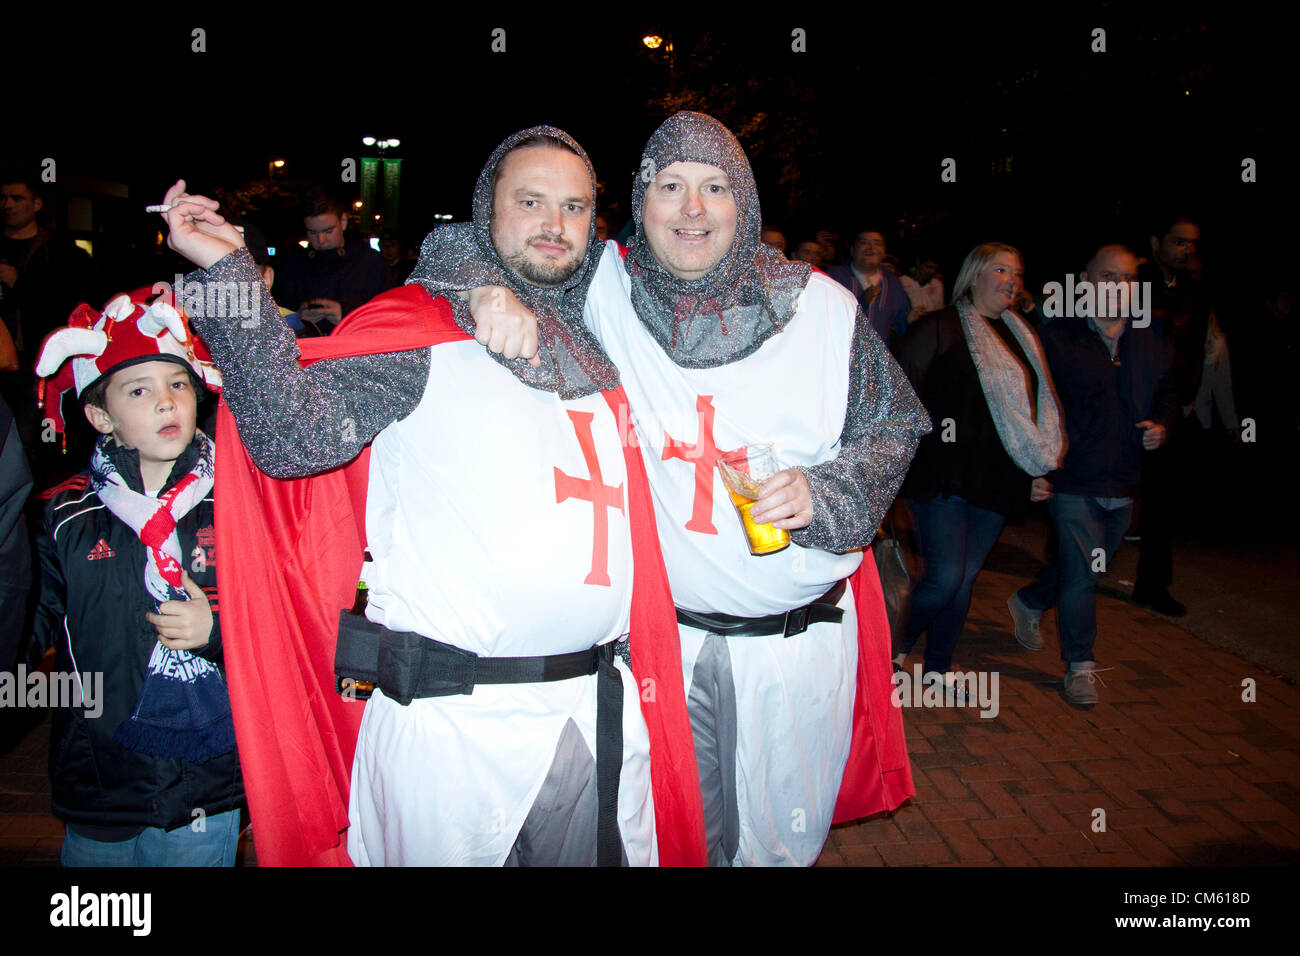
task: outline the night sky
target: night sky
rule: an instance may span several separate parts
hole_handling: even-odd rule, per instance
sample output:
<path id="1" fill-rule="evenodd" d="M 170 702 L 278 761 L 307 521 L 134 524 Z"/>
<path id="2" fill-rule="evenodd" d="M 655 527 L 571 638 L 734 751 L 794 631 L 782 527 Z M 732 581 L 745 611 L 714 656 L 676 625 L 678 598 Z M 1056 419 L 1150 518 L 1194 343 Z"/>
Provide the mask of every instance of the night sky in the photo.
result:
<path id="1" fill-rule="evenodd" d="M 1295 205 L 1294 158 L 1283 147 L 1294 127 L 1289 46 L 1281 15 L 1237 5 L 1133 14 L 1128 4 L 1099 4 L 1063 13 L 1046 3 L 1019 14 L 1006 7 L 958 16 L 903 3 L 890 14 L 744 16 L 745 26 L 726 22 L 734 7 L 683 6 L 683 15 L 612 18 L 563 10 L 533 21 L 509 13 L 455 19 L 433 4 L 422 14 L 384 15 L 376 4 L 359 17 L 304 22 L 283 12 L 244 15 L 169 11 L 136 19 L 6 18 L 5 160 L 33 163 L 53 156 L 63 184 L 80 175 L 127 184 L 131 202 L 94 225 L 108 242 L 146 236 L 158 226 L 141 212 L 180 175 L 199 193 L 263 178 L 272 157 L 288 161 L 282 176 L 324 181 L 355 197 L 357 187 L 338 182 L 342 158 L 370 154 L 361 136 L 400 137 L 403 166 L 402 230 L 418 241 L 439 212 L 465 219 L 476 173 L 497 142 L 518 128 L 544 122 L 563 127 L 588 148 L 602 183 L 601 203 L 625 209 L 644 140 L 670 111 L 683 106 L 711 112 L 738 131 L 755 165 L 765 212 L 794 241 L 821 227 L 849 236 L 868 222 L 883 225 L 904 261 L 919 243 L 937 246 L 949 276 L 972 244 L 994 238 L 1023 247 L 1031 285 L 1080 266 L 1088 248 L 1103 238 L 1141 243 L 1146 220 L 1176 208 L 1201 219 L 1207 279 L 1227 283 L 1237 269 L 1291 262 L 1296 238 L 1284 225 Z M 291 203 L 252 215 L 276 243 L 302 239 Z M 674 54 L 648 50 L 639 39 L 650 32 L 672 39 Z M 1257 183 L 1242 183 L 1242 160 L 1257 160 Z M 940 182 L 941 162 L 956 159 L 957 182 Z M 1106 30 L 1106 52 L 1092 52 L 1094 27 Z M 505 53 L 491 51 L 495 28 L 505 30 Z M 192 52 L 193 29 L 204 29 L 205 52 Z M 806 52 L 792 51 L 794 29 L 805 30 Z"/>

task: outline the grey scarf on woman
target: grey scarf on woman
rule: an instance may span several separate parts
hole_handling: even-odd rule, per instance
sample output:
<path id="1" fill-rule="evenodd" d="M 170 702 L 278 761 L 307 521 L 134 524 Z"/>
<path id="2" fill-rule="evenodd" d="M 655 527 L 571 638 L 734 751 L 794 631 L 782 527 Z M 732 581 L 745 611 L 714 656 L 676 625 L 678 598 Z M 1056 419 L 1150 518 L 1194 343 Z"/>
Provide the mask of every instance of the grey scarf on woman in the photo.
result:
<path id="1" fill-rule="evenodd" d="M 1051 376 L 1037 336 L 1024 320 L 1009 310 L 1002 313 L 1001 319 L 1021 345 L 1038 381 L 1036 409 L 1031 407 L 1023 367 L 967 297 L 961 297 L 956 303 L 964 336 L 998 434 L 1005 449 L 1016 465 L 1032 477 L 1040 477 L 1057 468 L 1063 455 L 1065 442 Z"/>

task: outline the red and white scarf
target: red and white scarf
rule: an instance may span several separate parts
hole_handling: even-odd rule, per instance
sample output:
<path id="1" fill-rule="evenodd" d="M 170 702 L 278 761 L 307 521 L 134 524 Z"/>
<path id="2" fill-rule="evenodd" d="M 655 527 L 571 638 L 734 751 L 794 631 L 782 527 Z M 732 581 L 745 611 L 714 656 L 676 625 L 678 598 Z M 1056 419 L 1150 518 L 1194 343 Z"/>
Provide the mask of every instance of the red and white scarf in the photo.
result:
<path id="1" fill-rule="evenodd" d="M 206 659 L 158 643 L 151 654 L 141 696 L 131 717 L 116 729 L 114 739 L 119 745 L 144 753 L 202 763 L 234 748 L 234 734 L 228 694 L 218 668 Z M 107 452 L 110 435 L 98 441 L 90 464 L 91 486 L 107 508 L 137 534 L 147 550 L 143 582 L 156 607 L 170 600 L 190 601 L 182 581 L 182 560 L 176 524 L 212 491 L 214 480 L 214 452 L 212 442 L 201 431 L 194 435 L 200 451 L 192 470 L 156 498 L 130 488 Z"/>

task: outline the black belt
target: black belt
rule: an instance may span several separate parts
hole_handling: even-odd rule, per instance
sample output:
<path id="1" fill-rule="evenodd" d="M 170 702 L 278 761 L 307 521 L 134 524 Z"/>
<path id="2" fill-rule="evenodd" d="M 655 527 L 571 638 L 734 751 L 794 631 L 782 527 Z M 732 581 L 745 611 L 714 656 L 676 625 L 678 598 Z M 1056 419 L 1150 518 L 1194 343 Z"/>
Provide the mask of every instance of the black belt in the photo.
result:
<path id="1" fill-rule="evenodd" d="M 805 632 L 811 624 L 827 622 L 839 623 L 843 617 L 843 610 L 836 606 L 845 591 L 845 581 L 841 580 L 819 599 L 804 606 L 780 613 L 754 618 L 690 611 L 680 608 L 676 609 L 677 622 L 724 636 L 762 636 L 780 634 L 785 638 Z"/>
<path id="2" fill-rule="evenodd" d="M 596 767 L 598 807 L 597 830 L 597 865 L 620 866 L 622 856 L 617 817 L 617 799 L 623 747 L 622 736 L 623 682 L 614 664 L 614 641 L 573 653 L 528 657 L 484 657 L 412 632 L 397 632 L 345 610 L 341 612 L 335 666 L 338 691 L 348 697 L 366 698 L 375 686 L 404 707 L 414 699 L 472 693 L 475 684 L 505 684 L 550 682 L 597 674 Z"/>

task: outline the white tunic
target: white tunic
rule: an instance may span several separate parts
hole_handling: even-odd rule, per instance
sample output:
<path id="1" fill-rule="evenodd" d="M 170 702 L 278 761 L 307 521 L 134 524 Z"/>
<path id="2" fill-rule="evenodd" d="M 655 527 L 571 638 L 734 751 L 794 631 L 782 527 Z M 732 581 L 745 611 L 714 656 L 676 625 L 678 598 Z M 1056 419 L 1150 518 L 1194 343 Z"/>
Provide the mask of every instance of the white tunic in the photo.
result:
<path id="1" fill-rule="evenodd" d="M 845 417 L 856 303 L 841 285 L 814 272 L 788 325 L 745 359 L 715 368 L 685 369 L 673 363 L 637 318 L 630 302 L 630 283 L 615 242 L 606 247 L 586 302 L 585 320 L 618 368 L 632 409 L 655 504 L 659 534 L 675 604 L 690 610 L 753 617 L 781 612 L 811 602 L 859 567 L 861 553 L 839 555 L 793 544 L 775 555 L 751 556 L 740 522 L 715 466 L 717 451 L 771 440 L 783 467 L 816 465 L 836 458 Z M 809 865 L 817 858 L 828 831 L 849 747 L 857 655 L 856 619 L 848 589 L 840 606 L 850 608 L 842 624 L 817 624 L 798 637 L 728 638 L 737 698 L 737 781 L 741 831 L 736 863 Z M 681 627 L 684 677 L 688 691 L 705 632 Z"/>
<path id="2" fill-rule="evenodd" d="M 412 631 L 487 657 L 567 654 L 628 634 L 633 573 L 625 465 L 615 418 L 601 393 L 571 402 L 525 386 L 470 341 L 434 346 L 425 393 L 413 414 L 383 430 L 372 444 L 366 519 L 371 562 L 365 570 L 369 618 L 396 631 Z M 573 719 L 594 756 L 597 678 L 593 676 L 548 683 L 476 686 L 472 694 L 415 700 L 406 708 L 377 692 L 366 705 L 353 766 L 348 849 L 355 863 L 381 865 L 499 865 L 504 862 L 545 778 L 566 720 Z M 624 683 L 624 751 L 618 810 L 623 845 L 633 866 L 656 863 L 647 735 L 634 679 L 619 660 Z"/>

